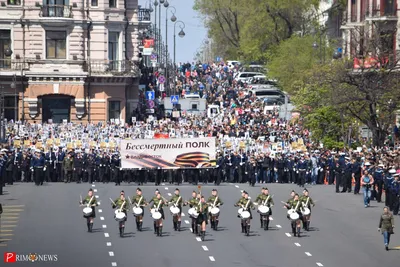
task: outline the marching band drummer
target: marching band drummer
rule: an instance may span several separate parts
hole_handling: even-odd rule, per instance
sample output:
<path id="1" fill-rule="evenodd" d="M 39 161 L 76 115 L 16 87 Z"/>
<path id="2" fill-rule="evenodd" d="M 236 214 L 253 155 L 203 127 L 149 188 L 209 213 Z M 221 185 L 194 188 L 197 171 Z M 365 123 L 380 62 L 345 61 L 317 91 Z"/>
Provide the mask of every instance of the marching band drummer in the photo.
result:
<path id="1" fill-rule="evenodd" d="M 200 196 L 200 202 L 199 200 L 197 211 L 198 209 L 199 214 L 197 218 L 197 224 L 201 226 L 201 233 L 200 231 L 201 240 L 204 241 L 206 229 L 206 225 L 208 220 L 207 216 L 208 210 L 208 204 L 207 204 L 205 199 L 204 196 Z"/>
<path id="2" fill-rule="evenodd" d="M 246 195 L 246 191 L 242 191 L 242 195 L 240 199 L 238 201 L 234 206 L 236 207 L 241 206 L 246 204 L 246 200 L 245 195 Z M 245 226 L 244 226 L 242 221 L 241 220 L 241 225 L 242 233 L 246 232 L 245 231 Z M 238 214 L 237 217 L 240 218 L 240 214 Z"/>
<path id="3" fill-rule="evenodd" d="M 157 195 L 159 194 L 159 190 L 157 189 L 156 188 L 154 197 L 150 200 L 148 204 L 150 204 L 153 200 L 153 202 L 157 200 Z M 155 220 L 153 224 L 154 228 L 154 234 L 157 234 L 157 224 Z M 150 209 L 151 211 L 151 208 Z"/>
<path id="4" fill-rule="evenodd" d="M 223 201 L 222 203 L 220 196 L 219 198 L 218 191 L 215 189 L 212 190 L 212 194 L 209 198 L 207 202 L 210 208 L 217 207 L 223 205 Z M 212 216 L 211 212 L 211 208 L 209 211 L 209 212 L 211 227 L 212 229 L 217 230 L 218 225 L 219 221 L 219 214 L 216 216 Z"/>
<path id="5" fill-rule="evenodd" d="M 121 191 L 120 193 L 120 197 L 114 200 L 112 204 L 112 208 L 114 209 L 121 210 L 119 211 L 125 213 L 125 218 L 121 221 L 119 223 L 119 227 L 120 237 L 123 237 L 124 235 L 125 222 L 127 221 L 127 210 L 129 210 L 129 206 L 128 202 L 125 198 L 125 194 L 124 191 Z"/>
<path id="6" fill-rule="evenodd" d="M 311 216 L 311 206 L 313 206 L 314 208 L 315 204 L 314 201 L 309 197 L 309 193 L 307 189 L 304 189 L 303 194 L 303 195 L 300 199 L 302 203 L 302 207 L 303 209 L 305 208 L 309 209 L 309 215 L 303 214 L 303 229 L 307 231 L 309 231 L 310 220 Z"/>
<path id="7" fill-rule="evenodd" d="M 164 200 L 161 196 L 160 192 L 157 189 L 156 191 L 156 196 L 152 198 L 150 202 L 148 204 L 153 203 L 153 206 L 151 206 L 155 211 L 161 213 L 161 218 L 157 220 L 156 219 L 154 223 L 155 227 L 155 234 L 157 234 L 157 236 L 162 236 L 162 233 L 163 221 L 165 218 L 163 207 L 164 205 L 168 205 L 167 201 Z"/>
<path id="8" fill-rule="evenodd" d="M 137 188 L 136 192 L 136 196 L 133 196 L 132 199 L 132 205 L 142 208 L 142 212 L 141 214 L 136 216 L 136 223 L 137 229 L 138 231 L 142 231 L 143 218 L 144 212 L 144 207 L 147 205 L 146 200 L 143 196 L 142 194 L 142 190 L 139 188 Z"/>
<path id="9" fill-rule="evenodd" d="M 199 201 L 198 195 L 196 191 L 193 191 L 192 194 L 192 198 L 184 204 L 189 205 L 190 208 L 197 208 Z M 192 221 L 191 226 L 192 224 L 192 230 L 193 234 L 198 234 L 198 230 L 196 220 L 197 222 L 197 218 L 193 217 L 190 213 L 190 217 Z"/>
<path id="10" fill-rule="evenodd" d="M 182 205 L 185 205 L 181 196 L 180 195 L 180 191 L 177 187 L 175 190 L 175 195 L 169 200 L 169 204 L 172 204 L 179 208 L 179 212 L 178 214 L 174 214 L 173 219 L 173 226 L 175 231 L 180 231 L 181 227 L 181 221 Z"/>
<path id="11" fill-rule="evenodd" d="M 295 220 L 291 220 L 292 232 L 295 237 L 297 235 L 299 238 L 300 236 L 301 225 L 302 217 L 302 213 L 300 212 L 301 206 L 301 201 L 298 194 L 295 194 L 293 200 L 289 200 L 290 202 L 285 204 L 286 208 L 287 208 L 294 211 L 293 212 L 298 214 L 298 218 Z"/>
<path id="12" fill-rule="evenodd" d="M 268 230 L 269 229 L 270 217 L 272 214 L 272 206 L 274 206 L 274 202 L 272 198 L 273 197 L 269 195 L 269 191 L 268 188 L 264 187 L 266 188 L 262 188 L 262 193 L 258 196 L 257 197 L 255 201 L 259 205 L 264 205 L 268 207 L 270 209 L 269 210 L 266 216 L 261 214 L 260 215 L 261 228 L 263 228 L 266 230 Z M 264 218 L 266 219 L 264 223 Z"/>
<path id="13" fill-rule="evenodd" d="M 84 201 L 80 201 L 80 205 L 83 206 L 87 205 L 87 206 L 92 208 L 92 213 L 88 216 L 83 215 L 85 216 L 83 217 L 87 219 L 87 222 L 88 232 L 92 232 L 94 219 L 96 217 L 95 208 L 98 205 L 96 197 L 93 194 L 93 190 L 91 189 L 89 189 L 88 194 L 85 199 L 82 200 Z"/>

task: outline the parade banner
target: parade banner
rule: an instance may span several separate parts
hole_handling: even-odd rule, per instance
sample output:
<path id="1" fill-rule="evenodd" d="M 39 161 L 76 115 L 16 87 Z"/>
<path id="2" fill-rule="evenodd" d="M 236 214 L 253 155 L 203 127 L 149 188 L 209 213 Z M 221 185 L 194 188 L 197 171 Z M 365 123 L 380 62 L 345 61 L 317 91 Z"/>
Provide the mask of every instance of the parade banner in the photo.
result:
<path id="1" fill-rule="evenodd" d="M 121 165 L 123 169 L 142 169 L 140 168 L 153 169 L 200 168 L 208 168 L 215 165 L 216 153 L 216 146 L 215 138 L 206 137 L 208 138 L 195 138 L 173 139 L 149 139 L 145 140 L 141 139 L 133 140 L 121 140 L 120 146 L 121 156 Z"/>

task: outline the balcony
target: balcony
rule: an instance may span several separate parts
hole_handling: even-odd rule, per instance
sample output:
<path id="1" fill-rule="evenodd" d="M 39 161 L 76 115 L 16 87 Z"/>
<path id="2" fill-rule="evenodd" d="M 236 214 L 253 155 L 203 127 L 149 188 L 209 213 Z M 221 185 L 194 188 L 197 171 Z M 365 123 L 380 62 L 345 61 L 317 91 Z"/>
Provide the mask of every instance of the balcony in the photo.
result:
<path id="1" fill-rule="evenodd" d="M 141 22 L 151 22 L 151 13 L 149 9 L 144 8 L 140 8 L 138 12 L 138 21 Z"/>
<path id="2" fill-rule="evenodd" d="M 40 17 L 49 18 L 72 18 L 72 6 L 58 5 L 46 5 L 41 7 Z"/>
<path id="3" fill-rule="evenodd" d="M 0 59 L 0 74 L 1 72 L 14 71 L 20 71 L 24 69 L 26 69 L 27 65 L 26 64 L 23 60 L 5 59 Z"/>
<path id="4" fill-rule="evenodd" d="M 391 0 L 387 0 L 380 2 L 383 4 L 380 6 L 375 4 L 373 5 L 368 7 L 366 14 L 366 20 L 375 21 L 397 21 L 398 19 L 397 15 L 396 2 Z"/>
<path id="5" fill-rule="evenodd" d="M 101 75 L 110 76 L 123 76 L 140 77 L 140 71 L 138 65 L 134 61 L 126 60 L 92 60 L 89 67 L 92 75 L 96 75 L 103 76 Z"/>

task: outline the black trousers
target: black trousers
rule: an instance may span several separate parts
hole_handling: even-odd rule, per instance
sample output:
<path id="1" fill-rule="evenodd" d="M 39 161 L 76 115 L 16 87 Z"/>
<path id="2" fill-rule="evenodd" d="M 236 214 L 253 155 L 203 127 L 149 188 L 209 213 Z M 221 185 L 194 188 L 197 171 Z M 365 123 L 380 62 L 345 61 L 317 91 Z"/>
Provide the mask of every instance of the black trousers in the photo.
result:
<path id="1" fill-rule="evenodd" d="M 360 192 L 360 180 L 361 176 L 358 174 L 359 175 L 355 174 L 355 182 L 354 193 L 357 194 Z"/>
<path id="2" fill-rule="evenodd" d="M 7 184 L 12 185 L 13 183 L 13 172 L 11 169 L 10 171 L 6 171 L 6 182 Z"/>
<path id="3" fill-rule="evenodd" d="M 64 173 L 64 181 L 66 182 L 70 182 L 72 177 L 72 171 L 68 170 L 65 170 Z"/>
<path id="4" fill-rule="evenodd" d="M 376 181 L 375 179 L 375 184 L 376 184 L 378 189 L 376 197 L 377 202 L 381 202 L 382 193 L 383 189 L 383 180 L 381 180 L 377 179 Z"/>
<path id="5" fill-rule="evenodd" d="M 64 173 L 62 169 L 62 163 L 56 163 L 56 177 L 58 182 L 63 181 L 64 179 Z"/>
<path id="6" fill-rule="evenodd" d="M 76 168 L 74 171 L 74 181 L 79 182 L 81 182 L 83 178 L 83 173 L 82 168 Z"/>
<path id="7" fill-rule="evenodd" d="M 34 170 L 34 181 L 36 185 L 38 185 L 44 181 L 44 174 L 43 167 L 35 167 Z"/>
<path id="8" fill-rule="evenodd" d="M 120 177 L 118 168 L 112 168 L 111 172 L 112 176 L 112 180 L 117 184 L 120 184 L 121 181 L 121 177 Z"/>
<path id="9" fill-rule="evenodd" d="M 350 192 L 352 188 L 351 184 L 352 174 L 350 173 L 346 173 L 343 175 L 344 179 L 343 183 L 343 187 L 342 191 L 344 192 L 346 191 Z"/>
<path id="10" fill-rule="evenodd" d="M 339 192 L 340 191 L 340 187 L 342 180 L 343 174 L 341 173 L 336 173 L 336 182 L 335 180 L 336 188 L 336 192 Z"/>

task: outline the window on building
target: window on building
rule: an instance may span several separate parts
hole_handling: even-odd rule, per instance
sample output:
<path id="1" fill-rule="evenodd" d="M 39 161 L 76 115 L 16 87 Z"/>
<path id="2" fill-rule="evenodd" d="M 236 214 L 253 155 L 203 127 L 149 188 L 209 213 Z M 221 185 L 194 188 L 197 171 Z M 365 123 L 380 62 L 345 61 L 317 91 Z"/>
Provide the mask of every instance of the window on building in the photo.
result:
<path id="1" fill-rule="evenodd" d="M 91 6 L 93 7 L 97 7 L 98 5 L 98 0 L 91 0 Z"/>
<path id="2" fill-rule="evenodd" d="M 357 1 L 355 0 L 351 0 L 351 22 L 357 22 Z"/>
<path id="3" fill-rule="evenodd" d="M 21 5 L 21 0 L 7 0 L 7 5 Z"/>
<path id="4" fill-rule="evenodd" d="M 15 118 L 16 113 L 15 111 L 18 106 L 16 105 L 16 101 L 15 96 L 5 96 L 4 99 L 4 118 L 8 120 L 6 121 L 14 120 L 14 121 L 18 118 Z"/>
<path id="5" fill-rule="evenodd" d="M 46 58 L 49 59 L 66 59 L 66 32 L 64 31 L 46 31 Z"/>
<path id="6" fill-rule="evenodd" d="M 112 8 L 116 8 L 117 6 L 117 0 L 109 0 L 109 7 Z"/>
<path id="7" fill-rule="evenodd" d="M 5 51 L 9 48 L 10 48 L 11 43 L 11 39 L 10 30 L 0 30 L 0 68 L 9 68 L 11 65 L 11 58 L 9 55 L 8 58 L 5 54 Z"/>
<path id="8" fill-rule="evenodd" d="M 117 70 L 120 68 L 119 63 L 119 32 L 109 32 L 109 43 L 108 50 L 110 65 L 111 70 Z"/>
<path id="9" fill-rule="evenodd" d="M 120 101 L 109 101 L 108 112 L 108 120 L 115 119 L 120 119 L 121 109 L 120 105 Z"/>

